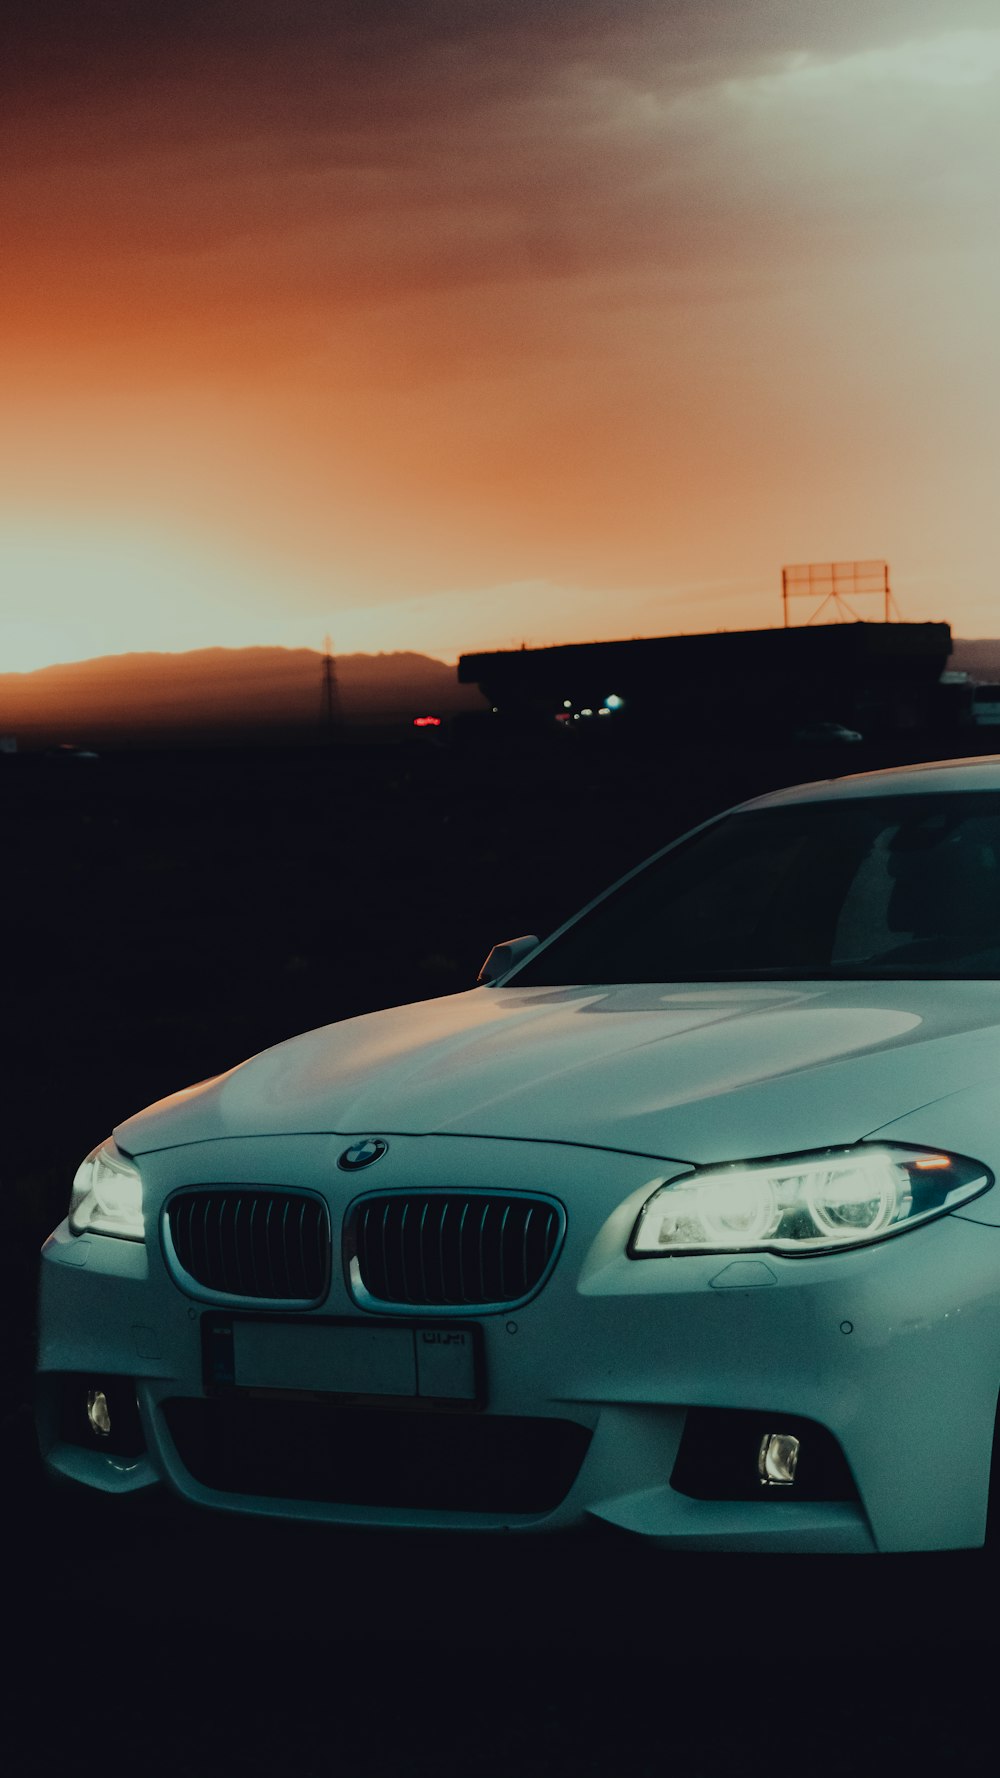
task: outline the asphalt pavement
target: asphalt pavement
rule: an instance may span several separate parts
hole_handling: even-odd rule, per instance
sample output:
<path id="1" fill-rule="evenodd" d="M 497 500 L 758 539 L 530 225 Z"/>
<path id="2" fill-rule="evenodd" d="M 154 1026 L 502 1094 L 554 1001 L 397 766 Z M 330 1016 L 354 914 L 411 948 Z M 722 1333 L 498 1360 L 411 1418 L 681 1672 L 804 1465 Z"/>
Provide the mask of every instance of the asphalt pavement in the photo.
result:
<path id="1" fill-rule="evenodd" d="M 19 1421 L 3 1428 L 18 1479 L 5 1512 L 7 1621 L 15 1630 L 5 1658 L 7 1771 L 44 1775 L 135 1768 L 146 1778 L 295 1774 L 303 1778 L 567 1778 L 590 1774 L 719 1778 L 733 1774 L 881 1772 L 942 1766 L 970 1773 L 993 1771 L 993 1653 L 988 1625 L 995 1573 L 982 1555 L 842 1559 L 705 1556 L 652 1552 L 629 1538 L 599 1534 L 449 1538 L 283 1524 L 189 1509 L 162 1496 L 139 1503 L 99 1497 L 41 1478 Z"/>

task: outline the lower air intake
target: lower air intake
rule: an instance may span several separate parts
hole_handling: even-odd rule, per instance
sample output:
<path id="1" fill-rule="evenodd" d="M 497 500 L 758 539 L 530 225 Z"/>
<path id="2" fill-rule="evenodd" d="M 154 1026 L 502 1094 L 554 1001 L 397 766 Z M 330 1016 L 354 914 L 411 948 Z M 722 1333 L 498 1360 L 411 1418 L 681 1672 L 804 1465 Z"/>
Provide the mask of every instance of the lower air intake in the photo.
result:
<path id="1" fill-rule="evenodd" d="M 168 1428 L 184 1467 L 202 1486 L 228 1493 L 382 1508 L 536 1514 L 553 1510 L 569 1491 L 579 1471 L 592 1434 L 585 1427 L 564 1419 L 475 1415 L 417 1414 L 258 1398 L 205 1400 L 175 1398 L 162 1404 Z"/>

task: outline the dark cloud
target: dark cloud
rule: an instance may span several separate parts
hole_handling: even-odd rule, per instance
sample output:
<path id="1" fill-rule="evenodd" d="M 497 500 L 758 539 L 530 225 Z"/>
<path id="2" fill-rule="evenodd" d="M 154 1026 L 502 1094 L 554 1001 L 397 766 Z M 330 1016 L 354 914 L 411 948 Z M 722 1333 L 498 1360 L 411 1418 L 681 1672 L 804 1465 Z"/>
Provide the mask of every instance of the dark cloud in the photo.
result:
<path id="1" fill-rule="evenodd" d="M 995 0 L 951 0 L 944 16 L 939 0 L 698 0 L 342 0 L 24 0 L 7 8 L 0 45 L 6 98 L 28 109 L 46 102 L 101 107 L 135 91 L 186 78 L 196 85 L 242 86 L 249 102 L 293 104 L 331 83 L 339 99 L 362 101 L 374 91 L 390 91 L 402 108 L 428 116 L 442 97 L 449 105 L 513 81 L 531 86 L 571 60 L 641 76 L 653 59 L 664 56 L 683 69 L 702 62 L 718 70 L 793 51 L 827 52 L 995 22 Z"/>
<path id="2" fill-rule="evenodd" d="M 60 319 L 84 340 L 147 328 L 152 336 L 202 334 L 202 351 L 216 351 L 219 328 L 253 343 L 268 325 L 283 358 L 294 354 L 296 329 L 308 355 L 329 317 L 437 294 L 481 292 L 479 351 L 553 351 L 551 305 L 515 301 L 518 286 L 557 287 L 569 323 L 581 323 L 574 284 L 605 306 L 700 301 L 786 275 L 789 265 L 881 233 L 920 239 L 934 180 L 907 178 L 917 143 L 929 164 L 934 151 L 928 130 L 906 118 L 870 164 L 866 117 L 838 143 L 843 118 L 825 114 L 823 91 L 774 121 L 786 97 L 745 104 L 729 88 L 779 75 L 794 54 L 823 59 L 942 28 L 939 0 L 554 0 L 62 0 L 25 0 L 7 23 L 2 61 L 9 78 L 0 220 L 16 295 L 14 327 L 38 334 Z M 995 0 L 952 0 L 946 28 L 995 21 Z M 437 365 L 433 323 L 421 315 L 418 334 Z"/>

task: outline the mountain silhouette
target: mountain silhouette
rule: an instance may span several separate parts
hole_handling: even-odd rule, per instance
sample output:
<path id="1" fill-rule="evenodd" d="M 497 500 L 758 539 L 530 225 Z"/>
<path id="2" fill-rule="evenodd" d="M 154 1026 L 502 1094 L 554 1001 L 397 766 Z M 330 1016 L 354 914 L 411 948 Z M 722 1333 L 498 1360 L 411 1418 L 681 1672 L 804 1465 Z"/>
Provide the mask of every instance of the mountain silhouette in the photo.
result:
<path id="1" fill-rule="evenodd" d="M 0 673 L 0 734 L 16 736 L 20 746 L 33 747 L 69 742 L 114 745 L 196 742 L 231 739 L 321 739 L 324 730 L 323 655 L 307 648 L 249 647 L 240 649 L 210 648 L 181 653 L 134 653 L 108 656 L 21 673 Z M 417 715 L 432 713 L 443 717 L 486 707 L 476 688 L 459 685 L 455 667 L 418 653 L 335 656 L 336 712 L 345 728 L 408 723 Z"/>

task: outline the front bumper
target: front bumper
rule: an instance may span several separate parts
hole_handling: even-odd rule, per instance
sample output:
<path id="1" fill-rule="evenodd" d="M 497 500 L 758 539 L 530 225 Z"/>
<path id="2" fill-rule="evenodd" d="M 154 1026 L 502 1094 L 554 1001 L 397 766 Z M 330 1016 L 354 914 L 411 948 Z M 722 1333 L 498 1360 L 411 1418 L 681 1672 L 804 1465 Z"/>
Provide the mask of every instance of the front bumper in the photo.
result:
<path id="1" fill-rule="evenodd" d="M 266 1398 L 219 1398 L 205 1376 L 204 1323 L 220 1302 L 179 1286 L 166 1266 L 155 1218 L 144 1245 L 56 1230 L 42 1254 L 38 1396 L 40 1441 L 50 1469 L 108 1492 L 132 1492 L 163 1482 L 192 1503 L 238 1512 L 347 1524 L 538 1532 L 600 1521 L 677 1548 L 853 1552 L 973 1548 L 984 1541 L 1000 1366 L 1000 1232 L 951 1216 L 870 1247 L 819 1258 L 697 1256 L 631 1261 L 624 1251 L 640 1203 L 673 1168 L 648 1158 L 509 1141 L 394 1137 L 378 1185 L 509 1187 L 552 1193 L 567 1206 L 567 1236 L 554 1273 L 536 1297 L 511 1312 L 462 1317 L 481 1324 L 487 1397 L 481 1414 L 401 1413 L 298 1398 L 292 1358 L 286 1389 Z M 699 1498 L 671 1484 L 694 1409 L 744 1415 L 775 1431 L 790 1423 L 821 1428 L 842 1454 L 851 1482 L 846 1498 L 803 1498 L 794 1489 L 762 1490 L 754 1472 L 757 1436 L 747 1436 L 747 1484 L 743 1498 Z M 324 1189 L 336 1232 L 357 1185 L 334 1168 L 343 1136 L 194 1145 L 141 1158 L 147 1199 L 154 1206 L 179 1185 L 240 1180 Z M 132 1449 L 110 1450 L 97 1435 L 67 1433 L 66 1397 L 121 1379 L 137 1398 L 141 1435 Z M 323 1317 L 372 1325 L 335 1264 L 327 1301 L 293 1319 L 306 1343 Z M 308 1486 L 310 1440 L 346 1450 L 366 1440 L 383 1455 Z M 443 1483 L 416 1491 L 405 1479 L 436 1464 Z M 267 1445 L 275 1455 L 270 1467 L 249 1461 Z M 555 1480 L 532 1485 L 545 1459 Z M 464 1493 L 457 1480 L 466 1470 L 477 1482 Z M 236 1308 L 264 1317 L 268 1309 L 243 1303 Z"/>

